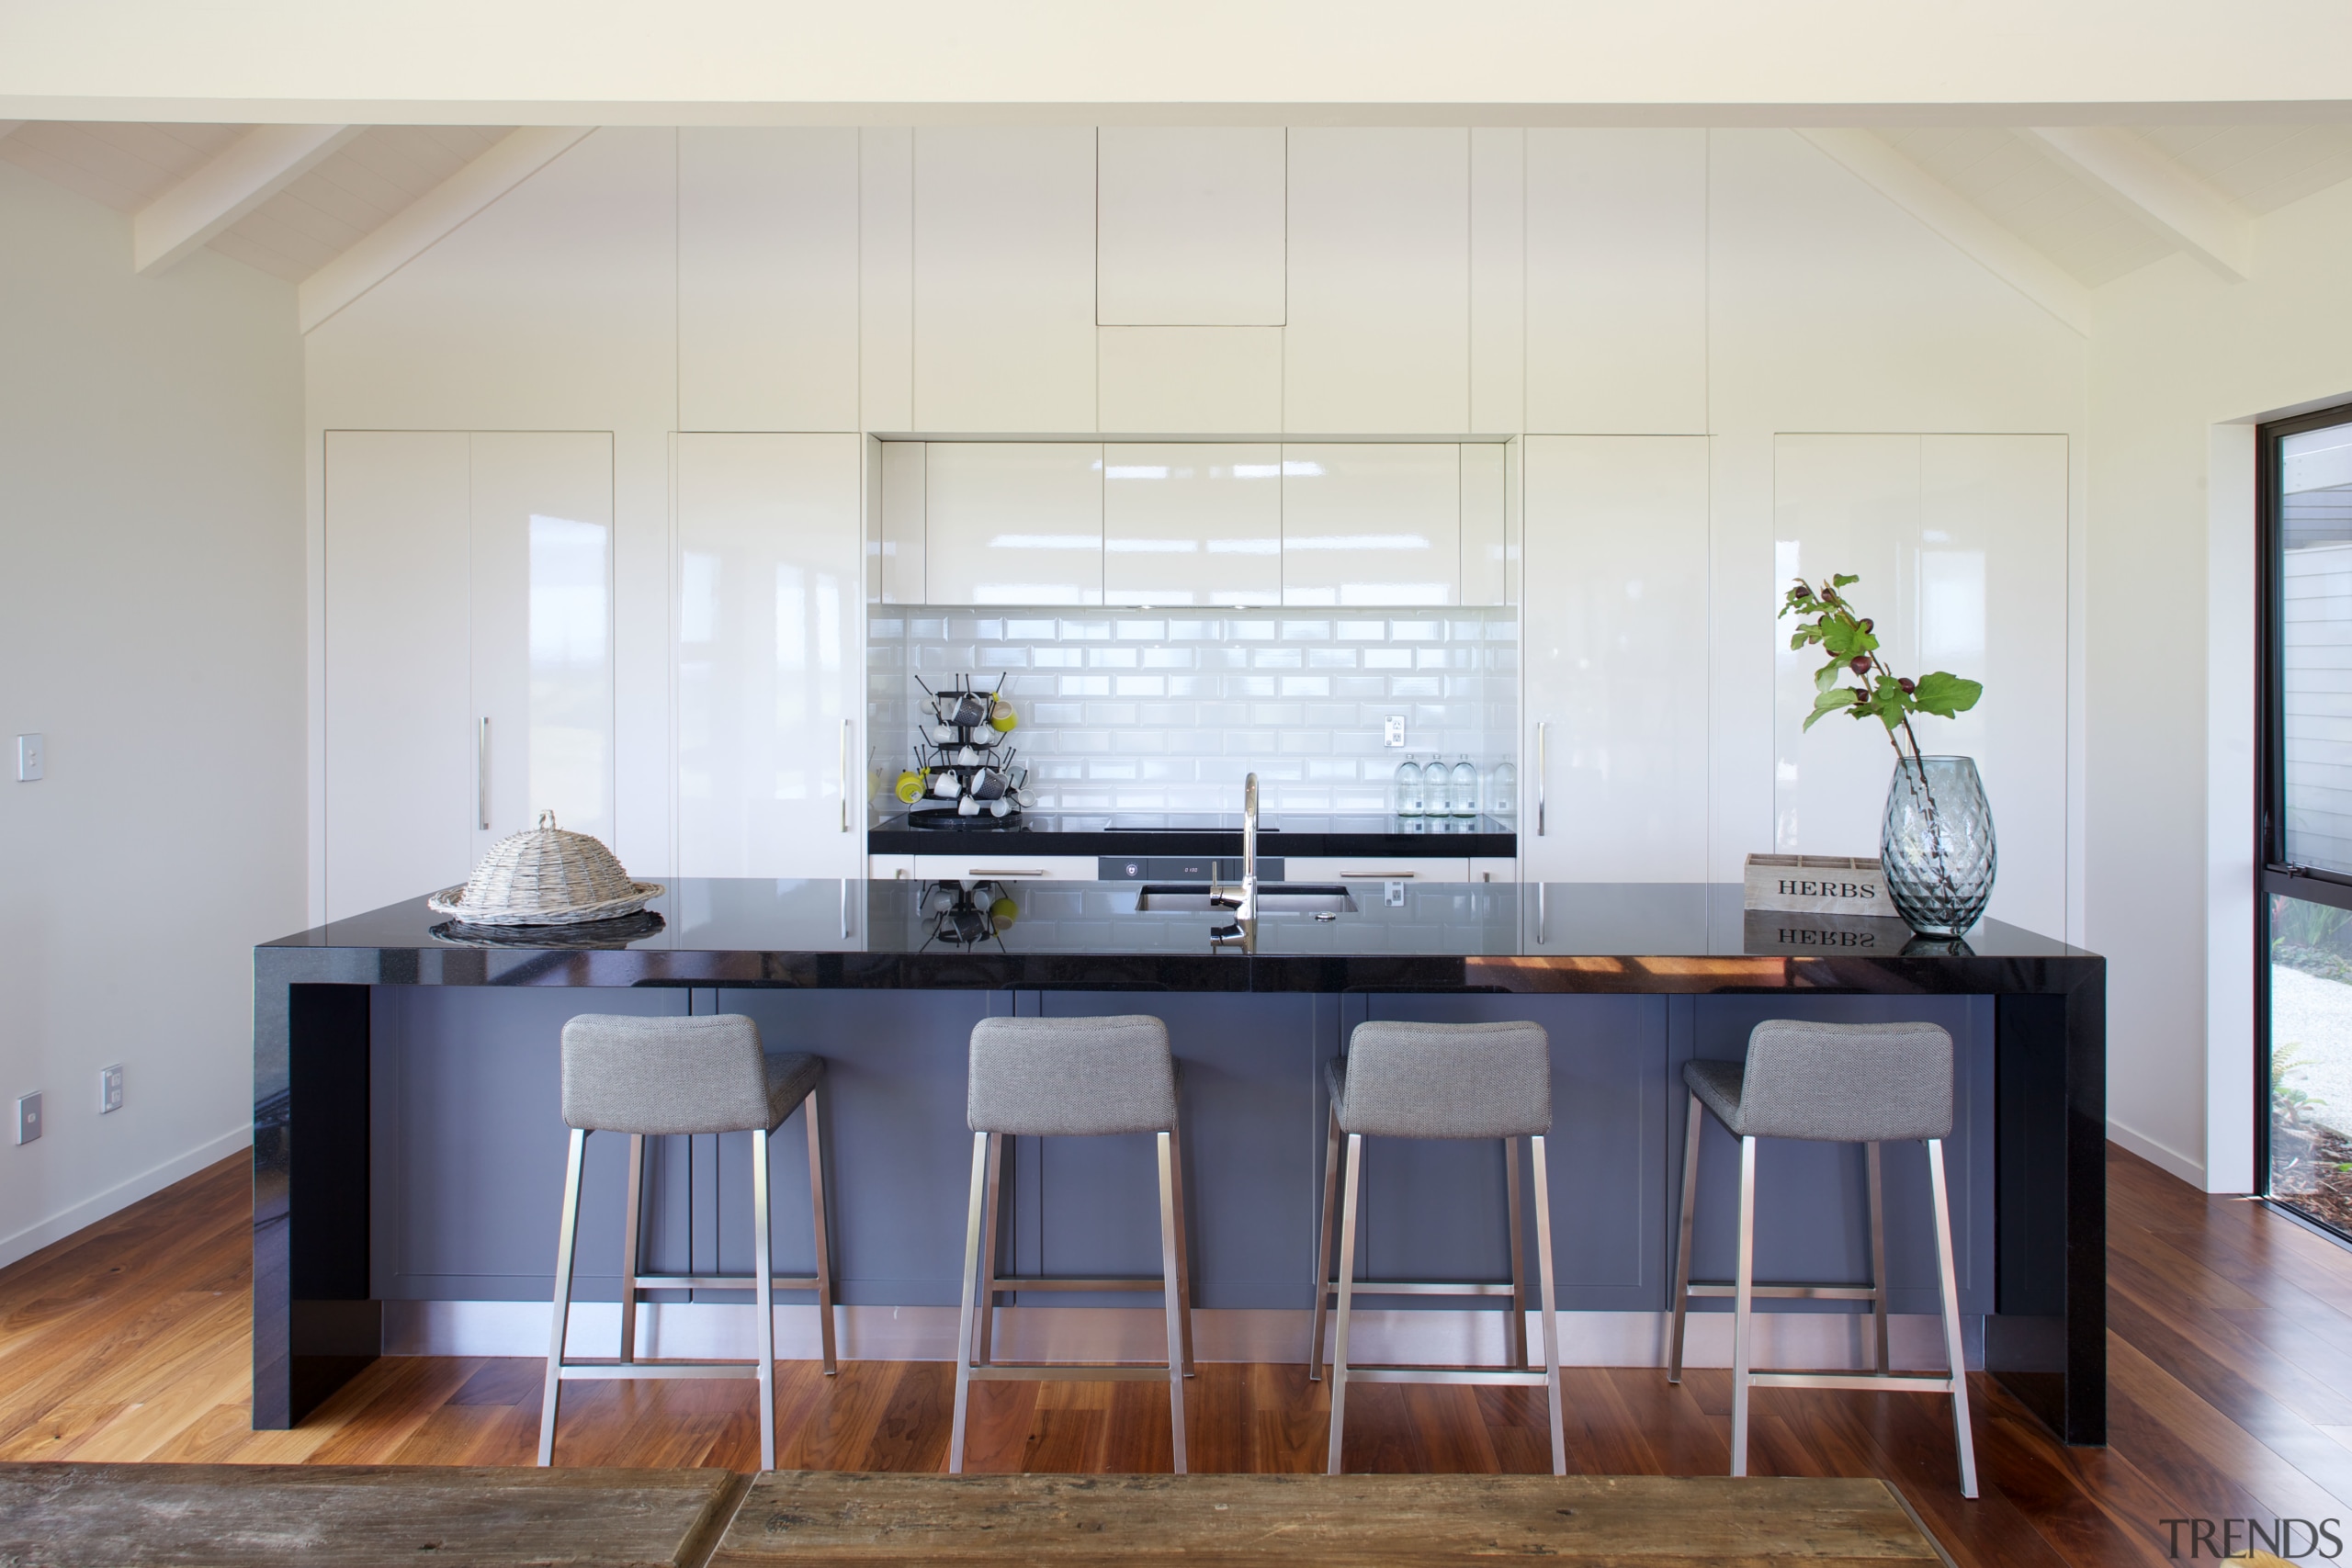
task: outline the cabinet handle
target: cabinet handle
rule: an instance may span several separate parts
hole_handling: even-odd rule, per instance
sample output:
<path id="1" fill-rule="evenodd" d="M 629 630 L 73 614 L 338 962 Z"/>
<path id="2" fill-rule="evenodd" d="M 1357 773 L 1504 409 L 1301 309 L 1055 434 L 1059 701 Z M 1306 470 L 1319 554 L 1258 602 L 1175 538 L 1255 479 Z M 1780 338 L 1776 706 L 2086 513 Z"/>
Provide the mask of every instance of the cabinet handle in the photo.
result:
<path id="1" fill-rule="evenodd" d="M 487 831 L 491 826 L 491 755 L 492 720 L 486 716 L 481 719 L 481 731 L 478 753 L 478 808 L 479 829 Z"/>
<path id="2" fill-rule="evenodd" d="M 1544 836 L 1546 831 L 1545 789 L 1548 721 L 1537 723 L 1536 729 L 1537 749 L 1536 779 L 1538 789 L 1538 836 Z"/>
<path id="3" fill-rule="evenodd" d="M 1417 878 L 1415 872 L 1375 871 L 1372 872 L 1340 872 L 1340 880 L 1409 880 Z"/>
<path id="4" fill-rule="evenodd" d="M 851 830 L 850 798 L 848 795 L 847 783 L 850 767 L 850 752 L 854 723 L 845 717 L 842 722 L 842 731 L 839 761 L 839 784 L 841 797 L 841 818 L 840 830 L 845 833 Z"/>
<path id="5" fill-rule="evenodd" d="M 1045 877 L 1050 874 L 1045 869 L 999 869 L 971 868 L 963 874 L 970 878 L 1021 877 Z"/>
<path id="6" fill-rule="evenodd" d="M 1540 947 L 1546 942 L 1547 904 L 1547 884 L 1538 882 L 1538 898 L 1536 942 Z"/>

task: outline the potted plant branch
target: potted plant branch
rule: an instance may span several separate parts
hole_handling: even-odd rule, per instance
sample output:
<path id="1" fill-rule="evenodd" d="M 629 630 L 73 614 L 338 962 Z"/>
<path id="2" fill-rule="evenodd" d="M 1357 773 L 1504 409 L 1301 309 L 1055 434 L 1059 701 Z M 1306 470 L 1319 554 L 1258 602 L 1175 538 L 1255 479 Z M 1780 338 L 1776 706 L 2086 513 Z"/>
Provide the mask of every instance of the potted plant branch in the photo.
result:
<path id="1" fill-rule="evenodd" d="M 1888 666 L 1871 618 L 1860 614 L 1844 593 L 1860 577 L 1838 573 L 1816 587 L 1799 578 L 1786 592 L 1780 615 L 1797 617 L 1790 649 L 1819 648 L 1827 660 L 1815 675 L 1815 702 L 1804 728 L 1837 713 L 1881 723 L 1897 759 L 1882 824 L 1882 868 L 1896 911 L 1922 936 L 1957 941 L 1980 919 L 1992 889 L 1998 861 L 1990 808 L 1972 758 L 1925 755 L 1914 727 L 1914 716 L 1955 716 L 1977 705 L 1983 684 L 1942 671 L 1907 679 Z"/>

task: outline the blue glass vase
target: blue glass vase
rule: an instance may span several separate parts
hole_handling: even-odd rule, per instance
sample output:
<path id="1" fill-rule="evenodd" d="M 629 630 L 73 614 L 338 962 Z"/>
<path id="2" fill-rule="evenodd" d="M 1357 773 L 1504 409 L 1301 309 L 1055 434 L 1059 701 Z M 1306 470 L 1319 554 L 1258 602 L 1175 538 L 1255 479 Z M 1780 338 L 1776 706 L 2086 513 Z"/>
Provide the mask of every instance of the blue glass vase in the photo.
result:
<path id="1" fill-rule="evenodd" d="M 1969 757 L 1931 756 L 1901 761 L 1891 782 L 1883 821 L 1882 863 L 1889 895 L 1899 915 L 1922 937 L 1959 939 L 1980 919 L 1996 881 L 1997 856 L 1994 823 L 1979 773 Z"/>

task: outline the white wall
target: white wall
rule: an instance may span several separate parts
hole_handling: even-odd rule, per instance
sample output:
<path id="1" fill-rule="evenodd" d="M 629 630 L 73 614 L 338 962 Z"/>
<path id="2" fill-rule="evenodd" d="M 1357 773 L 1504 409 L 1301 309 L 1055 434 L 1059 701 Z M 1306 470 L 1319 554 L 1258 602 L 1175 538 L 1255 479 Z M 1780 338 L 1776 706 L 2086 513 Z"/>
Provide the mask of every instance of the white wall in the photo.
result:
<path id="1" fill-rule="evenodd" d="M 2109 1021 L 2112 1071 L 2109 1123 L 2119 1140 L 2213 1191 L 2247 1191 L 2253 1179 L 2252 898 L 2253 513 L 2251 420 L 2352 396 L 2352 311 L 2346 311 L 2341 259 L 2352 246 L 2352 186 L 2340 186 L 2259 219 L 2254 276 L 2226 285 L 2183 255 L 2161 262 L 2098 290 L 2091 400 L 2089 671 L 2088 942 L 2111 955 Z"/>
<path id="2" fill-rule="evenodd" d="M 301 365 L 291 287 L 207 252 L 157 278 L 132 275 L 128 219 L 0 164 L 0 344 L 7 344 L 0 400 L 0 732 L 47 734 L 46 780 L 0 783 L 0 1097 L 42 1090 L 48 1127 L 38 1144 L 0 1147 L 0 1264 L 15 1258 L 247 1144 L 251 1119 L 251 947 L 303 926 Z M 118 1062 L 126 1069 L 125 1108 L 97 1114 L 98 1071 Z"/>

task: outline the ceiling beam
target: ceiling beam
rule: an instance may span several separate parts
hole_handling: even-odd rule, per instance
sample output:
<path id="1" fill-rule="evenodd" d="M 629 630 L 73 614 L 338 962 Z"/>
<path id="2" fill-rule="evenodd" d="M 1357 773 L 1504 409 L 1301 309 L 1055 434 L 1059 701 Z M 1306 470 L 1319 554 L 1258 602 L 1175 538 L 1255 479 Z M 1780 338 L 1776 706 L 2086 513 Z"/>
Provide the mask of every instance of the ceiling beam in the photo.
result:
<path id="1" fill-rule="evenodd" d="M 1857 129 L 1813 129 L 1799 134 L 1954 246 L 2077 333 L 2089 335 L 2093 312 L 2088 288 L 2041 252 L 1873 132 Z"/>
<path id="2" fill-rule="evenodd" d="M 2186 250 L 2228 282 L 2243 281 L 2251 274 L 2254 220 L 2245 209 L 2147 140 L 2126 129 L 2109 126 L 2027 128 L 2020 133 L 2082 179 L 2118 202 L 2161 238 Z"/>
<path id="3" fill-rule="evenodd" d="M 156 274 L 167 269 L 240 220 L 360 133 L 364 127 L 341 125 L 261 125 L 250 130 L 135 213 L 132 221 L 134 268 L 141 274 Z"/>
<path id="4" fill-rule="evenodd" d="M 590 133 L 591 128 L 526 127 L 513 131 L 311 275 L 297 287 L 300 330 L 311 332 L 463 225 Z"/>

